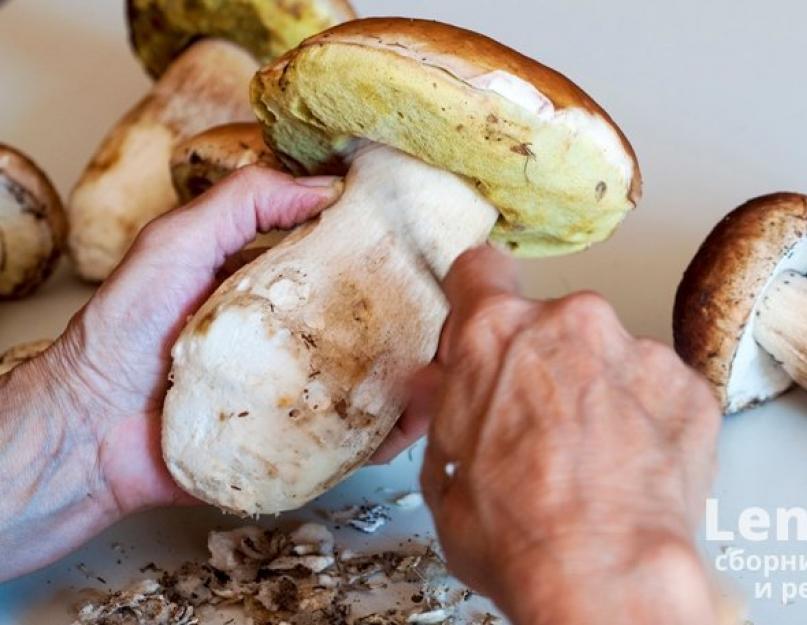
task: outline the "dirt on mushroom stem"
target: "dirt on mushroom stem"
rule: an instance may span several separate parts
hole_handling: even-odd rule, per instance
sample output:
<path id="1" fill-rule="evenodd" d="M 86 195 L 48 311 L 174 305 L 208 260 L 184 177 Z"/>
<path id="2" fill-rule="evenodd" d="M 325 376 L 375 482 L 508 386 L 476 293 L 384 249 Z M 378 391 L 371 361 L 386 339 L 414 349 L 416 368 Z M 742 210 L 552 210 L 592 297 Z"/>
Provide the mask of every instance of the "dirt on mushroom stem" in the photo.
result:
<path id="1" fill-rule="evenodd" d="M 228 510 L 249 514 L 276 512 L 301 506 L 347 476 L 368 458 L 389 432 L 404 407 L 406 377 L 433 358 L 447 309 L 438 281 L 461 252 L 486 241 L 499 213 L 467 180 L 384 146 L 367 144 L 354 157 L 342 198 L 331 208 L 225 282 L 189 323 L 174 348 L 174 383 L 165 405 L 163 447 L 168 466 L 179 483 L 194 495 Z M 220 421 L 219 414 L 248 410 L 248 418 Z"/>

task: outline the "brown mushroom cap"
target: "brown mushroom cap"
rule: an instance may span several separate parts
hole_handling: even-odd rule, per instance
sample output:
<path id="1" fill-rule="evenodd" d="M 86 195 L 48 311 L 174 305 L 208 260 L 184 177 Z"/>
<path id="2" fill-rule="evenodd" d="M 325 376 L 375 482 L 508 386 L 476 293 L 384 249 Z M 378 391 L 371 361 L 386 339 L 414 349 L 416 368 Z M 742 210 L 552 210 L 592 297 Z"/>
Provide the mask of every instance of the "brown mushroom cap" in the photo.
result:
<path id="1" fill-rule="evenodd" d="M 182 203 L 186 203 L 203 193 L 232 172 L 243 167 L 255 164 L 279 170 L 285 169 L 272 151 L 265 143 L 261 126 L 256 123 L 233 123 L 215 127 L 192 137 L 181 143 L 175 148 L 171 160 L 171 170 L 174 187 Z"/>
<path id="2" fill-rule="evenodd" d="M 62 204 L 57 192 L 45 173 L 28 157 L 12 147 L 0 143 L 0 299 L 18 298 L 28 294 L 40 285 L 51 273 L 65 245 L 67 226 Z"/>
<path id="3" fill-rule="evenodd" d="M 520 256 L 540 256 L 578 251 L 608 237 L 637 202 L 641 192 L 641 177 L 634 151 L 612 119 L 589 96 L 563 75 L 485 36 L 442 23 L 398 18 L 370 18 L 342 24 L 311 38 L 257 74 L 252 86 L 252 101 L 259 119 L 265 124 L 268 143 L 288 166 L 300 173 L 344 173 L 355 145 L 363 139 L 394 147 L 425 162 L 472 180 L 502 216 L 491 236 Z"/>
<path id="4" fill-rule="evenodd" d="M 197 0 L 190 2 L 171 0 L 127 0 L 127 12 L 130 37 L 134 50 L 151 76 L 156 78 L 162 75 L 173 60 L 195 41 L 207 37 L 225 39 L 238 44 L 247 50 L 261 63 L 266 63 L 279 56 L 309 36 L 341 22 L 355 18 L 356 14 L 347 0 L 219 0 Z"/>
<path id="5" fill-rule="evenodd" d="M 675 348 L 688 364 L 706 376 L 713 386 L 726 412 L 735 412 L 778 395 L 791 386 L 792 381 L 753 340 L 753 314 L 757 301 L 775 274 L 807 262 L 807 249 L 800 250 L 807 234 L 807 196 L 793 193 L 778 193 L 754 199 L 736 209 L 719 222 L 703 243 L 687 269 L 677 291 L 673 316 Z M 745 375 L 753 384 L 745 383 Z"/>

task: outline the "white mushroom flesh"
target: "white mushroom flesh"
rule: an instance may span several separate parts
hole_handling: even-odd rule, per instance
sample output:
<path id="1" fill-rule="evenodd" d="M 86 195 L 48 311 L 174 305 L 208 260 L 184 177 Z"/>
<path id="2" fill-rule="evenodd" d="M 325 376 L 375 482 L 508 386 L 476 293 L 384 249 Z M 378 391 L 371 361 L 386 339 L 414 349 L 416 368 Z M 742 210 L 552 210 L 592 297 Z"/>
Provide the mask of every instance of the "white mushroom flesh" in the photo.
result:
<path id="1" fill-rule="evenodd" d="M 795 382 L 803 387 L 807 387 L 807 313 L 807 277 L 791 269 L 777 275 L 764 293 L 759 304 L 755 327 L 755 339 L 774 359 Z"/>
<path id="2" fill-rule="evenodd" d="M 727 412 L 732 413 L 752 404 L 761 403 L 780 394 L 792 385 L 793 380 L 771 354 L 759 345 L 756 338 L 757 313 L 760 309 L 764 295 L 757 300 L 739 341 L 732 365 L 727 390 Z M 777 276 L 791 270 L 801 273 L 807 273 L 807 239 L 802 239 L 785 255 L 772 273 L 769 281 L 761 292 L 766 293 Z"/>
<path id="3" fill-rule="evenodd" d="M 630 181 L 635 173 L 635 164 L 633 159 L 625 149 L 621 139 L 612 125 L 599 115 L 594 115 L 579 106 L 559 109 L 532 84 L 508 72 L 497 70 L 469 80 L 469 84 L 477 88 L 492 91 L 547 122 L 553 122 L 571 129 L 581 135 L 589 137 L 599 145 L 609 162 L 618 167 L 624 180 Z"/>
<path id="4" fill-rule="evenodd" d="M 186 327 L 173 349 L 173 386 L 165 402 L 163 451 L 172 474 L 186 490 L 221 507 L 243 513 L 270 513 L 299 507 L 345 477 L 364 462 L 391 429 L 404 407 L 406 376 L 432 359 L 448 309 L 438 283 L 461 252 L 485 241 L 499 213 L 468 181 L 386 147 L 369 144 L 358 152 L 348 175 L 344 196 L 317 221 L 302 228 L 227 281 Z"/>

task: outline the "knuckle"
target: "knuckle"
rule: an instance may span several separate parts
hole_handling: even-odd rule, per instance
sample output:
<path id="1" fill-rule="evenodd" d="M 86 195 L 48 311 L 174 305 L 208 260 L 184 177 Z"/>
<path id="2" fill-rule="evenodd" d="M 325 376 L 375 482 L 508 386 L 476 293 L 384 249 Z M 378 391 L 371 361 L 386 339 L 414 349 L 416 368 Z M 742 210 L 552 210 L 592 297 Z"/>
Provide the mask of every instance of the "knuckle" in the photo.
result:
<path id="1" fill-rule="evenodd" d="M 636 345 L 642 357 L 652 362 L 657 362 L 668 363 L 678 368 L 682 367 L 682 364 L 673 350 L 668 346 L 656 340 L 647 338 L 636 339 Z"/>
<path id="2" fill-rule="evenodd" d="M 590 291 L 582 291 L 557 300 L 555 308 L 558 315 L 577 321 L 607 325 L 612 325 L 618 323 L 616 313 L 608 301 L 600 294 Z"/>
<path id="3" fill-rule="evenodd" d="M 158 246 L 165 236 L 165 232 L 170 222 L 171 216 L 163 216 L 148 223 L 139 233 L 137 239 L 137 245 L 149 248 Z"/>
<path id="4" fill-rule="evenodd" d="M 483 298 L 476 303 L 470 312 L 465 324 L 464 331 L 473 334 L 483 331 L 495 331 L 505 328 L 514 328 L 518 319 L 526 314 L 532 304 L 518 296 L 507 293 L 497 293 Z"/>
<path id="5" fill-rule="evenodd" d="M 237 169 L 228 176 L 226 183 L 237 186 L 245 186 L 250 187 L 259 183 L 260 181 L 265 180 L 266 173 L 262 168 L 257 165 L 251 164 Z"/>

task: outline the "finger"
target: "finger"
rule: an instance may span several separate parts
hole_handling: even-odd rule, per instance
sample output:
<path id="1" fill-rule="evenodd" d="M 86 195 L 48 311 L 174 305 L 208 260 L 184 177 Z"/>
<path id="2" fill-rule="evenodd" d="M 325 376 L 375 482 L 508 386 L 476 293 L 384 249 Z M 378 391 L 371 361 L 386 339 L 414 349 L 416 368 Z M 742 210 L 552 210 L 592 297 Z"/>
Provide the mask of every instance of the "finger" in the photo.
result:
<path id="1" fill-rule="evenodd" d="M 225 259 L 238 251 L 255 238 L 256 233 L 278 228 L 288 229 L 313 217 L 336 200 L 342 192 L 342 180 L 336 177 L 294 178 L 288 174 L 262 167 L 247 167 L 237 171 L 196 200 L 152 222 L 140 236 L 145 240 L 153 262 L 168 261 L 181 257 L 186 265 L 203 266 L 215 271 L 224 264 Z"/>
<path id="2" fill-rule="evenodd" d="M 452 313 L 460 317 L 475 302 L 481 299 L 499 294 L 517 294 L 519 290 L 518 286 L 517 265 L 512 258 L 490 246 L 481 246 L 463 253 L 453 264 L 443 283 L 443 289 L 451 307 Z"/>
<path id="3" fill-rule="evenodd" d="M 438 351 L 438 361 L 442 363 L 453 362 L 456 358 L 461 336 L 470 319 L 481 315 L 506 316 L 499 325 L 506 330 L 513 314 L 520 315 L 530 304 L 525 300 L 520 301 L 515 297 L 518 292 L 517 266 L 512 259 L 489 246 L 484 246 L 468 251 L 458 258 L 443 283 L 443 288 L 452 310 L 444 326 Z M 500 305 L 507 296 L 512 296 L 509 307 L 518 310 L 504 311 L 504 306 Z M 487 302 L 496 302 L 488 307 Z"/>
<path id="4" fill-rule="evenodd" d="M 443 383 L 443 370 L 437 365 L 433 364 L 414 375 L 410 386 L 410 401 L 405 412 L 398 421 L 384 442 L 369 461 L 373 464 L 381 464 L 389 462 L 427 433 L 432 415 L 436 412 Z"/>

